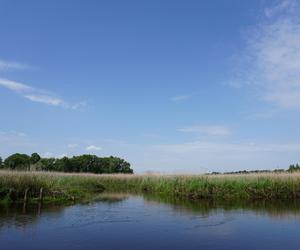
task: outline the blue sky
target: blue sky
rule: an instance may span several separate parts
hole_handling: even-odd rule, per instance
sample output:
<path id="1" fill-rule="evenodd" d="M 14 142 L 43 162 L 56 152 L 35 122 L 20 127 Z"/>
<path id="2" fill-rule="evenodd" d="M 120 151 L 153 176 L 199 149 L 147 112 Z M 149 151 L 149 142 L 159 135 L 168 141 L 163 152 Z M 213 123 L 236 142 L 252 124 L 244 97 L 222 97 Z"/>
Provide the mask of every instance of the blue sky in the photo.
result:
<path id="1" fill-rule="evenodd" d="M 190 1 L 72 1 L 26 1 L 0 0 L 0 154 L 3 158 L 14 152 L 32 153 L 37 152 L 44 156 L 69 156 L 86 153 L 102 156 L 113 155 L 122 157 L 129 161 L 137 172 L 153 171 L 164 172 L 187 172 L 226 171 L 246 169 L 270 169 L 280 167 L 285 168 L 291 163 L 300 161 L 300 2 L 293 0 L 269 1 L 258 0 L 248 1 L 230 0 Z"/>

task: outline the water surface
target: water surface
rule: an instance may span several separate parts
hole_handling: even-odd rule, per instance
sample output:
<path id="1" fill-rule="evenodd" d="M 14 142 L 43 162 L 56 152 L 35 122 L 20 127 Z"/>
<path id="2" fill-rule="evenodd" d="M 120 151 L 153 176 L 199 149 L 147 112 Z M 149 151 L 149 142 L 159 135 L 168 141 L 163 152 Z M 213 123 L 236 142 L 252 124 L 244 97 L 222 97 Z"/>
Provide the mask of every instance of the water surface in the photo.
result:
<path id="1" fill-rule="evenodd" d="M 292 203 L 272 204 L 265 202 L 242 204 L 237 203 L 225 204 L 218 204 L 211 202 L 202 202 L 192 203 L 187 201 L 129 195 L 111 194 L 105 194 L 99 201 L 86 204 L 81 204 L 65 207 L 58 206 L 4 207 L 0 207 L 0 242 L 1 250 L 18 249 L 61 249 L 70 250 L 76 249 L 80 250 L 87 249 L 165 249 L 276 249 L 300 249 L 300 203 Z"/>

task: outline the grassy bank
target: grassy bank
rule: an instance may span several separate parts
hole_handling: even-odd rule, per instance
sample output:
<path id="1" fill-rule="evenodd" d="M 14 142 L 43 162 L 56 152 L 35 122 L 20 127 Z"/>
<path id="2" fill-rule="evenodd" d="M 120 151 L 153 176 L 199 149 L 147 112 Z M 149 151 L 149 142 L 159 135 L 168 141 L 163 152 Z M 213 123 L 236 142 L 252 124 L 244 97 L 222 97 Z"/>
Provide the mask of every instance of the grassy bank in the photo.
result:
<path id="1" fill-rule="evenodd" d="M 79 200 L 91 197 L 105 190 L 109 191 L 141 193 L 157 194 L 191 199 L 192 200 L 206 199 L 225 200 L 233 200 L 237 199 L 244 200 L 254 199 L 277 200 L 294 200 L 300 198 L 300 174 L 296 173 L 260 174 L 219 175 L 215 176 L 199 175 L 118 175 L 73 174 L 35 172 L 22 172 L 0 171 L 0 200 L 24 200 L 26 189 L 28 193 L 28 199 L 35 201 L 40 200 L 41 187 L 44 201 L 71 200 Z"/>
<path id="2" fill-rule="evenodd" d="M 164 175 L 143 175 L 123 176 L 117 175 L 107 176 L 101 176 L 101 184 L 108 190 L 117 191 L 142 192 L 186 198 L 193 200 L 205 199 L 226 200 L 232 200 L 236 199 L 245 200 L 253 199 L 280 200 L 294 200 L 300 198 L 300 174 L 296 173 L 279 173 L 277 174 L 273 173 L 271 174 L 245 174 L 208 176 L 206 175 L 179 175 L 181 176 L 172 175 L 168 176 Z"/>
<path id="3" fill-rule="evenodd" d="M 38 172 L 29 172 L 7 171 L 0 171 L 0 201 L 3 202 L 25 201 L 34 202 L 38 202 L 42 201 L 46 203 L 72 202 L 80 200 L 91 199 L 96 194 L 103 191 L 104 189 L 96 175 L 78 175 L 54 173 Z"/>

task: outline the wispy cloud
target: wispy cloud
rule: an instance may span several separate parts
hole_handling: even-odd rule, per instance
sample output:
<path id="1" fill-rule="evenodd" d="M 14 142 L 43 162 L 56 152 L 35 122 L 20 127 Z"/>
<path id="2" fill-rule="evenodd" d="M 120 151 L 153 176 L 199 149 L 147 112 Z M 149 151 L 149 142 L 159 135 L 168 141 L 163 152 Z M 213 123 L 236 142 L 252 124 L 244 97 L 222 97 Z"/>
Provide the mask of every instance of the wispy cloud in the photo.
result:
<path id="1" fill-rule="evenodd" d="M 31 69 L 32 67 L 28 65 L 16 62 L 12 62 L 1 60 L 0 61 L 0 71 L 5 71 L 18 70 L 22 70 Z"/>
<path id="2" fill-rule="evenodd" d="M 300 150 L 300 143 L 248 143 L 246 142 L 234 143 L 199 141 L 188 142 L 175 144 L 167 144 L 155 145 L 148 149 L 146 155 L 141 159 L 139 164 L 144 164 L 153 170 L 158 165 L 157 169 L 161 171 L 178 169 L 183 172 L 189 170 L 193 172 L 220 171 L 228 171 L 246 169 L 264 169 L 285 168 L 292 162 L 297 161 Z M 148 159 L 148 162 L 142 162 Z"/>
<path id="3" fill-rule="evenodd" d="M 30 101 L 44 104 L 54 106 L 60 106 L 64 108 L 75 110 L 79 109 L 86 106 L 88 104 L 84 101 L 73 104 L 67 102 L 60 98 L 56 97 L 53 93 L 49 93 L 49 91 L 47 91 L 35 88 L 27 84 L 22 83 L 7 79 L 0 78 L 0 87 L 3 87 L 22 95 L 25 98 Z M 9 71 L 20 70 L 31 69 L 32 67 L 28 65 L 16 62 L 12 62 L 0 60 L 0 71 Z"/>
<path id="4" fill-rule="evenodd" d="M 191 95 L 177 95 L 179 96 L 174 96 L 169 99 L 174 102 L 184 101 L 189 99 L 193 96 Z"/>
<path id="5" fill-rule="evenodd" d="M 10 90 L 17 92 L 21 92 L 32 91 L 33 89 L 29 86 L 25 84 L 18 82 L 13 81 L 6 79 L 0 78 L 0 86 L 4 87 Z"/>
<path id="6" fill-rule="evenodd" d="M 29 147 L 33 145 L 33 144 L 27 134 L 21 131 L 16 131 L 12 130 L 10 131 L 0 131 L 0 151 L 5 149 L 8 147 L 17 147 L 22 146 Z"/>
<path id="7" fill-rule="evenodd" d="M 207 152 L 214 153 L 224 153 L 229 152 L 233 153 L 244 152 L 250 153 L 248 152 L 294 152 L 292 151 L 300 152 L 300 143 L 280 144 L 266 144 L 244 143 L 219 143 L 209 142 L 196 141 L 192 142 L 178 144 L 172 144 L 160 145 L 154 146 L 163 151 L 176 153 L 193 152 L 199 152 L 203 153 Z"/>
<path id="8" fill-rule="evenodd" d="M 292 14 L 294 13 L 297 7 L 297 1 L 295 0 L 280 0 L 276 5 L 269 7 L 265 8 L 264 11 L 266 17 L 271 18 L 275 16 L 275 15 L 282 14 L 283 11 L 287 13 Z"/>
<path id="9" fill-rule="evenodd" d="M 102 150 L 102 147 L 93 145 L 90 145 L 86 147 L 86 150 L 89 151 L 98 151 Z"/>
<path id="10" fill-rule="evenodd" d="M 69 105 L 66 105 L 71 109 L 75 110 L 83 108 L 87 106 L 88 104 L 86 101 L 82 101 L 75 104 Z"/>
<path id="11" fill-rule="evenodd" d="M 22 83 L 2 78 L 0 78 L 0 86 L 13 91 L 21 95 L 28 100 L 35 102 L 53 106 L 60 106 L 64 108 L 76 110 L 86 106 L 86 102 L 80 102 L 75 104 L 71 104 L 62 99 L 57 97 L 52 94 L 48 93 L 48 91 L 42 90 L 32 87 L 27 84 Z"/>
<path id="12" fill-rule="evenodd" d="M 222 126 L 215 125 L 213 126 L 203 126 L 199 125 L 197 126 L 189 126 L 178 129 L 178 131 L 188 133 L 192 133 L 200 135 L 213 136 L 226 136 L 230 134 L 231 134 L 231 130 L 229 128 Z"/>
<path id="13" fill-rule="evenodd" d="M 248 33 L 247 37 L 247 41 L 245 49 L 241 54 L 238 64 L 233 66 L 238 69 L 236 70 L 234 76 L 228 83 L 234 86 L 243 86 L 247 84 L 254 87 L 258 92 L 258 94 L 262 100 L 275 104 L 280 107 L 285 108 L 300 108 L 300 11 L 299 13 L 300 6 L 299 2 L 291 0 L 284 0 L 273 6 L 265 9 L 265 15 L 264 20 Z"/>
<path id="14" fill-rule="evenodd" d="M 53 97 L 44 95 L 40 95 L 30 94 L 31 95 L 26 95 L 24 96 L 25 98 L 30 100 L 30 101 L 42 103 L 50 105 L 57 106 L 61 105 L 65 102 L 64 101 L 58 98 Z"/>
<path id="15" fill-rule="evenodd" d="M 0 131 L 0 135 L 5 136 L 3 135 L 7 136 L 22 137 L 27 137 L 27 134 L 23 132 L 11 130 L 11 131 L 8 132 L 4 131 Z"/>

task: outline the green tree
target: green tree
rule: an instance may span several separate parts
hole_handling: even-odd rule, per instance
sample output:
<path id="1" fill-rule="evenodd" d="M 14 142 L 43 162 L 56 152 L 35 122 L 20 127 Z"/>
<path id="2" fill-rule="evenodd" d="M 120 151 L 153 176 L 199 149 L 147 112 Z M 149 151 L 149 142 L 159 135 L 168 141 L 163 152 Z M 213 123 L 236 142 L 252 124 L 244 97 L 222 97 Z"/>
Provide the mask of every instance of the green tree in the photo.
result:
<path id="1" fill-rule="evenodd" d="M 55 171 L 55 165 L 56 159 L 54 158 L 42 158 L 41 161 L 41 170 L 48 171 Z"/>
<path id="2" fill-rule="evenodd" d="M 300 171 L 300 167 L 299 164 L 297 164 L 295 165 L 293 164 L 289 166 L 288 171 L 289 172 L 293 172 Z"/>
<path id="3" fill-rule="evenodd" d="M 0 158 L 0 169 L 3 168 L 3 161 L 1 157 Z"/>
<path id="4" fill-rule="evenodd" d="M 16 154 L 12 155 L 6 159 L 4 163 L 5 167 L 10 169 L 31 170 L 55 171 L 62 172 L 87 172 L 100 174 L 103 173 L 133 173 L 133 171 L 130 167 L 130 164 L 123 159 L 116 157 L 111 156 L 109 157 L 99 157 L 95 155 L 89 155 L 73 156 L 72 158 L 64 157 L 59 159 L 51 158 L 42 158 L 36 153 L 34 153 L 30 156 L 22 154 Z"/>
<path id="5" fill-rule="evenodd" d="M 33 153 L 30 158 L 30 162 L 31 164 L 35 164 L 40 161 L 41 158 L 39 154 L 37 153 Z"/>
<path id="6" fill-rule="evenodd" d="M 30 166 L 30 156 L 29 156 L 25 154 L 21 154 L 17 153 L 15 154 L 14 154 L 5 159 L 4 164 L 5 168 L 11 169 L 14 170 L 29 170 Z"/>

